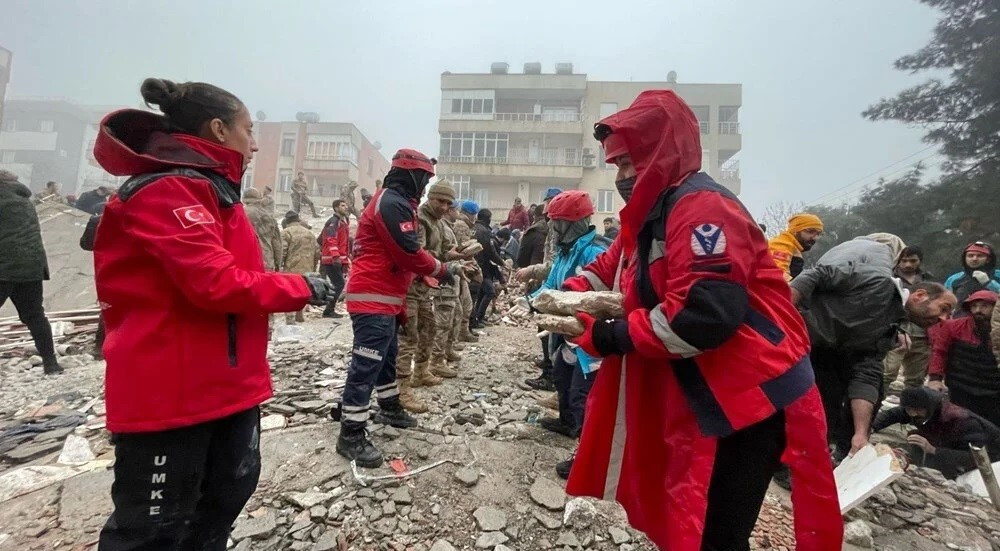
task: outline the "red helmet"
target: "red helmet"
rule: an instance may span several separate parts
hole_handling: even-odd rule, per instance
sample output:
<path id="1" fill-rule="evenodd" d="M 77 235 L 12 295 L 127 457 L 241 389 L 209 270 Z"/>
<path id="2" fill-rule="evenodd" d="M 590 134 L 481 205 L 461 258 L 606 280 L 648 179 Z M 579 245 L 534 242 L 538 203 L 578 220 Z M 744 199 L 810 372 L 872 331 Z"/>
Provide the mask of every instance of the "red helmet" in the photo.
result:
<path id="1" fill-rule="evenodd" d="M 593 203 L 588 193 L 580 190 L 570 190 L 559 193 L 548 203 L 547 212 L 549 219 L 554 220 L 560 220 L 577 221 L 593 214 L 595 210 Z"/>
<path id="2" fill-rule="evenodd" d="M 409 170 L 414 169 L 424 170 L 434 176 L 434 166 L 437 161 L 413 149 L 400 149 L 393 155 L 391 165 L 392 167 Z"/>

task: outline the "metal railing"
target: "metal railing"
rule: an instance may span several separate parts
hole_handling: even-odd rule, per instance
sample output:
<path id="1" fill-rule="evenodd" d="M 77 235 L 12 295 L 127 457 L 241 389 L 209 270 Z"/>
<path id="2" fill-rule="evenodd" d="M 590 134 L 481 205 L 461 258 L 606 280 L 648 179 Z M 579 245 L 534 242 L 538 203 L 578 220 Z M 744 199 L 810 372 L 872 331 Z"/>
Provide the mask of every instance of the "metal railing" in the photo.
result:
<path id="1" fill-rule="evenodd" d="M 573 113 L 555 112 L 553 113 L 494 113 L 494 120 L 501 121 L 526 122 L 580 122 L 580 113 Z"/>
<path id="2" fill-rule="evenodd" d="M 501 157 L 471 156 L 439 156 L 439 162 L 446 163 L 487 164 L 518 165 L 563 166 L 569 166 L 573 167 L 582 166 L 582 159 L 581 150 L 569 150 L 559 151 L 557 155 L 543 155 L 541 152 L 537 155 L 514 153 Z"/>
<path id="3" fill-rule="evenodd" d="M 718 128 L 720 134 L 725 134 L 734 135 L 740 133 L 740 122 L 719 122 Z"/>
<path id="4" fill-rule="evenodd" d="M 708 135 L 709 134 L 710 126 L 709 122 L 705 121 L 699 121 L 700 134 L 704 135 Z"/>

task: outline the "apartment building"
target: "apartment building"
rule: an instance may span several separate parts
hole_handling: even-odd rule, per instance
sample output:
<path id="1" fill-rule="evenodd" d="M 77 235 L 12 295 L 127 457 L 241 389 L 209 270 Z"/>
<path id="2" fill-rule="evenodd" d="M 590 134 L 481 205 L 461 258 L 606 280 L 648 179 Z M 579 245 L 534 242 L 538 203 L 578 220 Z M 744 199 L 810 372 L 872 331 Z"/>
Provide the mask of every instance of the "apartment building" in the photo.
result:
<path id="1" fill-rule="evenodd" d="M 40 191 L 49 180 L 59 182 L 63 195 L 75 195 L 102 185 L 117 186 L 125 179 L 110 175 L 100 168 L 92 154 L 100 120 L 104 115 L 119 107 L 79 105 L 63 98 L 14 98 L 7 100 L 0 130 L 0 167 L 18 174 L 21 180 L 34 191 Z"/>
<path id="2" fill-rule="evenodd" d="M 443 73 L 441 77 L 442 100 L 439 125 L 440 141 L 438 175 L 453 182 L 460 197 L 471 199 L 494 211 L 494 220 L 505 216 L 516 196 L 528 204 L 540 202 L 546 188 L 583 189 L 592 195 L 599 215 L 616 213 L 623 205 L 614 188 L 615 165 L 606 165 L 600 145 L 593 137 L 593 124 L 602 118 L 628 106 L 642 90 L 671 88 L 689 103 L 699 120 L 703 150 L 702 169 L 736 193 L 740 191 L 738 156 L 741 146 L 739 119 L 742 92 L 740 84 L 679 83 L 672 71 L 663 82 L 612 82 L 588 80 L 586 74 L 574 73 L 572 63 L 557 63 L 553 73 L 543 73 L 540 63 L 525 63 L 522 73 L 511 73 L 507 63 L 493 63 L 490 73 Z"/>
<path id="3" fill-rule="evenodd" d="M 270 186 L 275 192 L 275 200 L 279 212 L 290 207 L 290 186 L 298 171 L 303 172 L 310 187 L 310 194 L 317 206 L 329 206 L 333 199 L 340 196 L 341 189 L 352 181 L 358 182 L 359 188 L 355 193 L 359 194 L 361 187 L 374 192 L 377 180 L 381 180 L 389 170 L 389 163 L 380 151 L 380 144 L 370 142 L 353 123 L 317 122 L 316 114 L 302 114 L 301 121 L 281 122 L 256 122 L 255 127 L 258 150 L 244 177 L 244 187 L 254 187 L 261 190 Z M 356 198 L 360 206 L 360 194 Z"/>

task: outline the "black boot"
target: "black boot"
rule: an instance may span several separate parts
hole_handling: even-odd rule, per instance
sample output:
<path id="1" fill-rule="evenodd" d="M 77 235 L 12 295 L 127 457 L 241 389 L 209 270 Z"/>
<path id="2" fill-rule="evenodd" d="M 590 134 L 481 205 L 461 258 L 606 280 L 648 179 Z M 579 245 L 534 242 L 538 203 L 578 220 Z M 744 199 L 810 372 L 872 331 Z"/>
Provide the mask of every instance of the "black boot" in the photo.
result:
<path id="1" fill-rule="evenodd" d="M 577 434 L 573 427 L 565 423 L 558 418 L 547 417 L 539 420 L 539 426 L 547 430 L 572 438 L 576 438 Z"/>
<path id="2" fill-rule="evenodd" d="M 380 405 L 380 409 L 374 416 L 372 420 L 376 423 L 388 425 L 397 428 L 406 429 L 413 428 L 418 426 L 418 421 L 403 409 L 397 399 L 394 404 Z"/>
<path id="3" fill-rule="evenodd" d="M 357 465 L 366 468 L 375 468 L 380 466 L 383 461 L 382 453 L 368 440 L 364 425 L 358 426 L 342 423 L 341 430 L 336 446 L 337 453 L 350 460 L 355 461 Z"/>
<path id="4" fill-rule="evenodd" d="M 557 476 L 564 480 L 568 480 L 574 460 L 575 456 L 571 456 L 570 458 L 564 461 L 560 462 L 556 464 L 555 469 Z"/>
<path id="5" fill-rule="evenodd" d="M 536 390 L 551 391 L 555 391 L 556 390 L 552 374 L 552 363 L 540 362 L 540 365 L 536 363 L 542 370 L 541 374 L 538 378 L 525 380 L 524 383 L 528 386 Z"/>
<path id="6" fill-rule="evenodd" d="M 43 366 L 44 374 L 49 375 L 63 373 L 64 369 L 60 366 L 55 356 L 43 358 Z"/>

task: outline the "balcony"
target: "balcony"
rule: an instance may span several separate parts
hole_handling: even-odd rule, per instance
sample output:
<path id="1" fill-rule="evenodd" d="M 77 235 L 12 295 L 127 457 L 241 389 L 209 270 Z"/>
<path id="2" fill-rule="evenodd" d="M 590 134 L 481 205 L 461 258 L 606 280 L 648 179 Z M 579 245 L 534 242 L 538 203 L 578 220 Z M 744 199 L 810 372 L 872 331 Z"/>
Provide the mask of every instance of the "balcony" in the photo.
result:
<path id="1" fill-rule="evenodd" d="M 534 154 L 523 151 L 514 151 L 503 157 L 447 156 L 439 157 L 439 164 L 457 164 L 463 166 L 450 170 L 440 169 L 443 173 L 454 172 L 472 176 L 507 176 L 519 178 L 553 178 L 582 179 L 582 150 L 566 148 L 553 155 L 540 151 Z"/>
<path id="2" fill-rule="evenodd" d="M 718 122 L 718 130 L 719 134 L 724 135 L 736 135 L 740 134 L 740 122 Z"/>
<path id="3" fill-rule="evenodd" d="M 328 156 L 308 155 L 304 157 L 302 169 L 307 170 L 332 171 L 349 171 L 353 168 L 356 172 L 356 159 L 346 156 Z"/>
<path id="4" fill-rule="evenodd" d="M 439 125 L 439 132 L 465 132 L 474 131 L 520 133 L 546 133 L 555 134 L 560 133 L 577 134 L 581 132 L 581 116 L 579 112 L 569 113 L 557 112 L 555 113 L 494 113 L 492 119 L 487 119 L 488 115 L 478 115 L 478 119 L 471 118 L 467 119 L 457 118 L 441 119 Z"/>
<path id="5" fill-rule="evenodd" d="M 740 192 L 741 182 L 739 166 L 740 164 L 738 160 L 725 162 L 718 170 L 719 178 L 719 183 L 738 194 Z"/>

